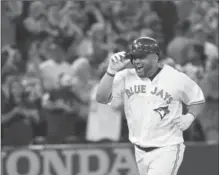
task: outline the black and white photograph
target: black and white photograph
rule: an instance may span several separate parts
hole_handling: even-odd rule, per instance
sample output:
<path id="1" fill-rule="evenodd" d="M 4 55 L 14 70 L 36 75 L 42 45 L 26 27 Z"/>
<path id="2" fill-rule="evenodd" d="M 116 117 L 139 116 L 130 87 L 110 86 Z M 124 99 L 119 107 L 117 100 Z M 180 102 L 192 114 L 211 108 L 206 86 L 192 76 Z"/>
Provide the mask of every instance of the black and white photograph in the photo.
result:
<path id="1" fill-rule="evenodd" d="M 218 111 L 219 99 L 218 87 L 219 75 L 219 43 L 218 26 L 219 0 L 1 0 L 1 156 L 1 175 L 218 175 L 219 117 Z"/>

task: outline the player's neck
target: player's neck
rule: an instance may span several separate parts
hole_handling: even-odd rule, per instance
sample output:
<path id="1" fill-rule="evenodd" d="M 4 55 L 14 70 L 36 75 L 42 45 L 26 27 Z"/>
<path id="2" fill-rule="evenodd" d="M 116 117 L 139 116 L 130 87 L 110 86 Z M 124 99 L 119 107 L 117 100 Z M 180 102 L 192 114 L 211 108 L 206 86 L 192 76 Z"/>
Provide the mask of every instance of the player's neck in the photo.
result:
<path id="1" fill-rule="evenodd" d="M 148 75 L 148 78 L 153 77 L 153 75 L 157 72 L 158 68 L 158 65 L 154 65 L 154 67 L 153 67 Z"/>
<path id="2" fill-rule="evenodd" d="M 160 67 L 157 63 L 152 70 L 151 71 L 151 72 L 148 77 L 150 80 L 153 80 L 157 74 L 161 71 L 162 67 Z"/>

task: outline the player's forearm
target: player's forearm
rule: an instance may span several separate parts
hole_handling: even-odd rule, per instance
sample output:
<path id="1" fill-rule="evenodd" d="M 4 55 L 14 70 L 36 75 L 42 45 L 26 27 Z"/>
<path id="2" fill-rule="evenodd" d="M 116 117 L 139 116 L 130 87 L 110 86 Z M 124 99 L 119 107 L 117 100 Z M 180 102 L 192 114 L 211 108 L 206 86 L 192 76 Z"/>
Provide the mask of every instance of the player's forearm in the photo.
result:
<path id="1" fill-rule="evenodd" d="M 188 108 L 188 113 L 189 113 L 193 114 L 195 118 L 201 114 L 205 106 L 205 103 L 203 103 L 199 104 L 193 105 Z"/>
<path id="2" fill-rule="evenodd" d="M 110 76 L 107 74 L 106 73 L 100 81 L 98 85 L 96 97 L 96 101 L 100 103 L 103 103 L 104 104 L 110 101 L 110 99 L 112 92 L 112 88 L 114 77 Z"/>

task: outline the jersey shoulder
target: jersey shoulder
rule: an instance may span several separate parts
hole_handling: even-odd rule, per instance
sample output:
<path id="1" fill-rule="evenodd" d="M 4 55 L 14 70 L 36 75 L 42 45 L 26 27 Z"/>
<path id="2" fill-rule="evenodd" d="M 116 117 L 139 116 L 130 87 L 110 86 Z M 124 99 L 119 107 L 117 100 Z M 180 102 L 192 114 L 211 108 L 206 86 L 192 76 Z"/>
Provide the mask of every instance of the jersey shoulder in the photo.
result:
<path id="1" fill-rule="evenodd" d="M 128 77 L 134 74 L 135 72 L 135 70 L 133 69 L 124 69 L 116 73 L 116 77 L 122 77 L 123 78 Z"/>
<path id="2" fill-rule="evenodd" d="M 183 72 L 180 71 L 172 67 L 167 65 L 165 73 L 167 74 L 167 78 L 168 77 L 166 82 L 171 81 L 174 85 L 175 83 L 175 87 L 177 87 L 181 89 L 181 88 L 185 86 L 185 84 L 192 83 L 194 82 L 190 77 Z"/>
<path id="3" fill-rule="evenodd" d="M 168 65 L 164 65 L 164 69 L 163 74 L 161 77 L 165 80 L 165 84 L 167 84 L 173 86 L 178 89 L 178 88 L 181 89 L 181 87 L 184 81 L 186 75 L 173 67 L 172 67 Z"/>
<path id="4" fill-rule="evenodd" d="M 168 77 L 173 78 L 178 78 L 184 75 L 181 74 L 185 74 L 176 69 L 168 65 L 164 65 L 164 66 L 165 72 L 164 70 L 165 74 L 167 74 Z"/>

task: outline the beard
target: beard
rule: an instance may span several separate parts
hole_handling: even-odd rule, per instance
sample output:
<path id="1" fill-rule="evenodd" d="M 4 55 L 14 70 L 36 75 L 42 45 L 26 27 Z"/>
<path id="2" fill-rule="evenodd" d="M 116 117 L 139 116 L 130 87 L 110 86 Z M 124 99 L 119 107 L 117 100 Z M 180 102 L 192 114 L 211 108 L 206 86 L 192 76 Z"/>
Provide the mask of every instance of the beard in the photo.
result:
<path id="1" fill-rule="evenodd" d="M 145 65 L 141 68 L 140 69 L 135 66 L 134 65 L 135 69 L 135 70 L 137 74 L 140 78 L 145 78 L 150 76 L 153 69 L 153 67 L 151 66 L 145 66 Z"/>

